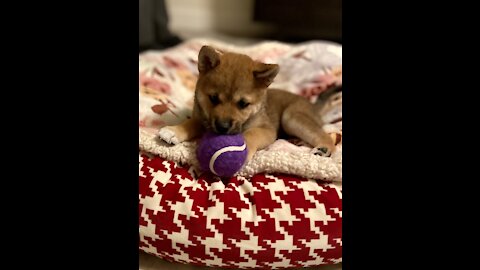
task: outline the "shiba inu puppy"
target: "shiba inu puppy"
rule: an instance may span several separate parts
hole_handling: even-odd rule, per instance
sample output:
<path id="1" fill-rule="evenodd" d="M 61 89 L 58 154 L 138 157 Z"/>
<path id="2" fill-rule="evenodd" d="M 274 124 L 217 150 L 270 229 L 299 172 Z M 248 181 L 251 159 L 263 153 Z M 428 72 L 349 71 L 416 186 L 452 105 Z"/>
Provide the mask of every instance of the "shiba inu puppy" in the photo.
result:
<path id="1" fill-rule="evenodd" d="M 323 156 L 330 156 L 335 147 L 332 139 L 322 128 L 322 123 L 319 116 L 314 113 L 314 106 L 309 101 L 302 97 L 286 91 L 275 89 L 267 89 L 279 72 L 279 66 L 275 64 L 267 64 L 255 61 L 248 56 L 241 54 L 219 51 L 209 46 L 203 46 L 199 52 L 198 61 L 199 78 L 196 84 L 193 113 L 191 118 L 176 126 L 167 126 L 160 129 L 159 136 L 168 143 L 175 144 L 195 138 L 203 134 L 206 129 L 221 134 L 232 134 L 243 133 L 248 151 L 248 161 L 252 158 L 256 151 L 265 148 L 276 140 L 280 132 L 297 137 L 314 147 L 314 153 Z"/>

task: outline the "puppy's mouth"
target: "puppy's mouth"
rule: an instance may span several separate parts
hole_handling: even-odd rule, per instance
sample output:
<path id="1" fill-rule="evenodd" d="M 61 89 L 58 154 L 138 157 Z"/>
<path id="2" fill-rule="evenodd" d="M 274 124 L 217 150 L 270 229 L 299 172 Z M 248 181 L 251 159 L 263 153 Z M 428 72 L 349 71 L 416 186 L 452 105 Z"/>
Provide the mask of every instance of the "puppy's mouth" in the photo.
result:
<path id="1" fill-rule="evenodd" d="M 238 134 L 242 132 L 242 126 L 240 125 L 235 124 L 235 123 L 230 126 L 224 126 L 220 125 L 214 121 L 211 122 L 213 123 L 209 123 L 209 125 L 205 127 L 208 130 L 218 134 L 227 135 L 233 135 Z"/>
<path id="2" fill-rule="evenodd" d="M 233 135 L 241 133 L 241 130 L 235 129 L 231 129 L 233 130 L 224 131 L 220 131 L 214 130 L 214 132 L 218 134 L 229 135 Z"/>

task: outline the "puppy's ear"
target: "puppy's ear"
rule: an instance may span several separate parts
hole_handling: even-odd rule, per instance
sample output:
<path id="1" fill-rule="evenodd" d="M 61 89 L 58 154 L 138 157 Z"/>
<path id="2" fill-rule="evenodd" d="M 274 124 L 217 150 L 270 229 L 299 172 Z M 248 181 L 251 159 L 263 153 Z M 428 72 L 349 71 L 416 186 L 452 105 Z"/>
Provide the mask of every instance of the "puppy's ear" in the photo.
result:
<path id="1" fill-rule="evenodd" d="M 205 73 L 209 71 L 219 65 L 220 61 L 220 54 L 213 48 L 209 46 L 203 46 L 200 51 L 198 57 L 198 69 L 200 73 Z"/>
<path id="2" fill-rule="evenodd" d="M 279 66 L 276 64 L 271 64 L 257 63 L 254 69 L 253 73 L 254 77 L 259 84 L 265 87 L 267 87 L 271 84 L 278 73 L 279 71 Z"/>

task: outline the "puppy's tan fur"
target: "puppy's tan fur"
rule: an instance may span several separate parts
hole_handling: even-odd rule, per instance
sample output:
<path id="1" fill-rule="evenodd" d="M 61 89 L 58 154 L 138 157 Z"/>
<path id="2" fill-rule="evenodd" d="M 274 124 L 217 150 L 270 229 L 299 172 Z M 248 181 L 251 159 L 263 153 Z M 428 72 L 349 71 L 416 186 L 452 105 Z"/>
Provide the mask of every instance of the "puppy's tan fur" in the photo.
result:
<path id="1" fill-rule="evenodd" d="M 198 59 L 199 77 L 196 85 L 194 106 L 192 118 L 176 126 L 168 126 L 161 129 L 159 134 L 162 139 L 170 143 L 174 144 L 189 140 L 199 136 L 206 130 L 211 130 L 218 133 L 232 134 L 243 133 L 248 148 L 248 161 L 252 158 L 256 151 L 264 148 L 276 140 L 280 129 L 289 135 L 295 136 L 305 141 L 317 149 L 316 154 L 327 156 L 334 150 L 334 143 L 329 135 L 324 132 L 319 117 L 315 116 L 313 105 L 304 98 L 285 91 L 273 89 L 267 89 L 279 71 L 279 66 L 274 64 L 266 64 L 254 61 L 246 55 L 226 52 L 220 52 L 209 46 L 204 46 L 200 51 Z"/>

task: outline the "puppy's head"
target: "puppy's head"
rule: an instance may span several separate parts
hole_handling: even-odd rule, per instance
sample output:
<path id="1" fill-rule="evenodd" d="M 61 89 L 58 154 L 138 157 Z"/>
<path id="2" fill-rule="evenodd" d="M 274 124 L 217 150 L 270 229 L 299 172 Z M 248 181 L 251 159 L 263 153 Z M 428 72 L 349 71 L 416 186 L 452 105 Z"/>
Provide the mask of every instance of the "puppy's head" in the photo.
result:
<path id="1" fill-rule="evenodd" d="M 220 134 L 235 134 L 243 131 L 244 124 L 263 108 L 266 96 L 266 89 L 273 81 L 279 70 L 279 66 L 275 64 L 266 64 L 254 61 L 250 57 L 241 54 L 220 52 L 209 46 L 203 46 L 199 53 L 198 62 L 199 76 L 196 87 L 196 99 L 201 113 L 204 119 L 204 124 L 206 128 Z"/>

